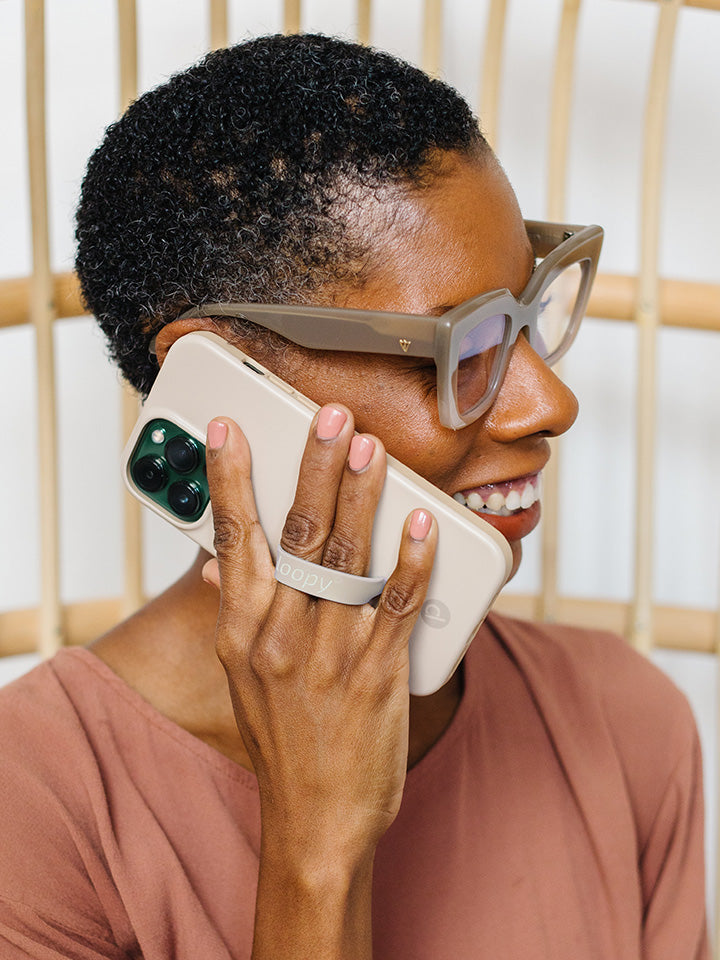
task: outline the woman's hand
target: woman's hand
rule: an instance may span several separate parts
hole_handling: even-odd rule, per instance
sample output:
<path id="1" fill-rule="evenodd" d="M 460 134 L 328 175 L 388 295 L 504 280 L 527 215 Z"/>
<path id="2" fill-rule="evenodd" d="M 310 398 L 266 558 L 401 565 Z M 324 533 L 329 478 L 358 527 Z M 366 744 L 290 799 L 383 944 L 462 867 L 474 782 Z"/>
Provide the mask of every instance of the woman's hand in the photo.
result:
<path id="1" fill-rule="evenodd" d="M 263 836 L 257 918 L 261 923 L 264 880 L 274 889 L 258 931 L 263 929 L 271 952 L 282 947 L 284 956 L 293 957 L 304 939 L 293 917 L 311 938 L 305 945 L 317 956 L 335 956 L 318 949 L 321 943 L 334 943 L 334 934 L 317 939 L 318 926 L 305 927 L 314 910 L 301 910 L 301 920 L 293 912 L 311 890 L 321 895 L 326 909 L 339 896 L 337 923 L 365 930 L 358 943 L 366 941 L 369 929 L 369 881 L 375 846 L 399 810 L 406 772 L 408 743 L 408 638 L 422 605 L 431 571 L 436 535 L 435 521 L 422 510 L 405 520 L 397 563 L 377 606 L 350 606 L 315 598 L 277 582 L 268 546 L 258 521 L 250 479 L 250 451 L 241 430 L 225 418 L 209 425 L 207 467 L 214 516 L 217 559 L 206 566 L 205 576 L 218 582 L 221 598 L 217 629 L 217 651 L 228 677 L 237 724 L 256 773 L 260 792 Z M 353 435 L 353 419 L 346 407 L 323 407 L 312 425 L 300 470 L 296 495 L 280 541 L 286 552 L 336 570 L 363 576 L 367 572 L 374 515 L 385 476 L 385 454 L 379 439 Z M 296 895 L 277 918 L 277 879 L 294 888 Z M 343 932 L 334 925 L 346 956 L 366 956 L 349 951 Z"/>

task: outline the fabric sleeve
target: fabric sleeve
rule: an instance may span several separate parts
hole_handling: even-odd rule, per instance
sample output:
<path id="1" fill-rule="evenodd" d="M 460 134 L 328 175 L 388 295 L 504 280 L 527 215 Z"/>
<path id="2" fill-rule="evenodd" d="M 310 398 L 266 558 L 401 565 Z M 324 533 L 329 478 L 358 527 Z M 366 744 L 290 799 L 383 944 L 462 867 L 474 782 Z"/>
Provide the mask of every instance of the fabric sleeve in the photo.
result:
<path id="1" fill-rule="evenodd" d="M 645 908 L 643 930 L 643 960 L 709 960 L 710 953 L 707 935 L 705 903 L 704 824 L 702 770 L 700 747 L 694 721 L 687 707 L 687 748 L 677 763 L 669 779 L 640 858 L 640 870 Z"/>
<path id="2" fill-rule="evenodd" d="M 127 941 L 117 936 L 124 928 L 109 869 L 96 834 L 89 797 L 96 775 L 84 754 L 76 716 L 66 706 L 50 676 L 46 665 L 20 682 L 4 688 L 0 702 L 0 958 L 10 960 L 128 960 Z"/>
<path id="3" fill-rule="evenodd" d="M 101 866 L 81 832 L 82 826 L 73 822 L 67 808 L 42 784 L 37 783 L 28 771 L 6 761 L 0 779 L 0 957 L 5 960 L 128 960 L 130 955 L 119 948 L 108 920 L 103 897 L 104 880 Z"/>

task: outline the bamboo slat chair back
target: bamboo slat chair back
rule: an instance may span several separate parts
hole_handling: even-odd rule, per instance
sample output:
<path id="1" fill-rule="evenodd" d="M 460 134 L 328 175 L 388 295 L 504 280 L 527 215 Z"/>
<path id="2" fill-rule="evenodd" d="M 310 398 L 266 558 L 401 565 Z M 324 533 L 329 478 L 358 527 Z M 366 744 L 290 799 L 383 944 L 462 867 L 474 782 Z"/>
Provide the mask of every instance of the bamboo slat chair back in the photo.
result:
<path id="1" fill-rule="evenodd" d="M 659 7 L 644 119 L 639 272 L 634 276 L 599 272 L 588 313 L 609 323 L 620 321 L 635 324 L 638 332 L 637 395 L 637 435 L 634 588 L 630 603 L 563 596 L 558 584 L 558 493 L 561 450 L 557 450 L 545 475 L 541 583 L 537 595 L 508 594 L 499 601 L 500 608 L 510 613 L 615 630 L 645 654 L 657 647 L 720 654 L 720 616 L 717 609 L 688 609 L 653 602 L 654 515 L 652 495 L 656 432 L 655 427 L 658 331 L 663 325 L 720 332 L 720 284 L 660 277 L 658 270 L 665 132 L 674 45 L 684 5 L 720 13 L 720 0 L 662 0 Z M 33 272 L 28 277 L 0 280 L 0 328 L 31 323 L 36 333 L 38 378 L 39 507 L 42 536 L 41 602 L 36 609 L 0 611 L 0 656 L 35 650 L 48 657 L 63 644 L 87 642 L 143 603 L 142 535 L 138 505 L 127 496 L 124 502 L 124 590 L 121 597 L 63 605 L 60 596 L 55 369 L 53 325 L 83 313 L 77 282 L 71 273 L 53 274 L 50 266 L 45 81 L 46 50 L 43 0 L 25 0 L 26 98 Z M 563 0 L 556 42 L 548 135 L 547 217 L 559 221 L 565 219 L 576 52 L 581 0 Z M 479 61 L 478 106 L 483 128 L 491 144 L 497 142 L 504 43 L 508 19 L 508 0 L 488 0 L 484 47 Z M 120 111 L 138 94 L 138 24 L 135 0 L 117 0 Z M 444 0 L 423 0 L 422 62 L 430 74 L 442 74 Z M 228 0 L 208 0 L 208 34 L 212 49 L 228 43 Z M 357 38 L 363 43 L 371 40 L 372 0 L 357 0 Z M 284 0 L 284 30 L 296 33 L 303 25 L 302 0 Z M 128 388 L 122 399 L 123 433 L 128 434 L 137 412 L 137 399 Z"/>

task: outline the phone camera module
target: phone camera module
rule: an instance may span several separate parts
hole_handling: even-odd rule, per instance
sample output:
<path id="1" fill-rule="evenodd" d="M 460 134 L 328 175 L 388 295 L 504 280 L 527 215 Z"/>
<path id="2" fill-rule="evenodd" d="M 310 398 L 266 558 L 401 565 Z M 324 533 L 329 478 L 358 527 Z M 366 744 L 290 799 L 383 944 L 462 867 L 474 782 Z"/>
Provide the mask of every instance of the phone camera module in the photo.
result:
<path id="1" fill-rule="evenodd" d="M 167 474 L 164 463 L 161 458 L 148 455 L 141 458 L 132 466 L 132 477 L 138 487 L 148 493 L 154 493 L 163 488 L 167 482 Z"/>
<path id="2" fill-rule="evenodd" d="M 190 437 L 184 436 L 176 436 L 167 442 L 164 452 L 170 466 L 179 473 L 189 473 L 195 470 L 199 462 L 199 455 L 197 445 Z"/>
<path id="3" fill-rule="evenodd" d="M 180 480 L 171 484 L 168 490 L 167 497 L 168 506 L 180 517 L 192 517 L 199 511 L 202 505 L 202 498 L 199 486 L 194 481 Z"/>

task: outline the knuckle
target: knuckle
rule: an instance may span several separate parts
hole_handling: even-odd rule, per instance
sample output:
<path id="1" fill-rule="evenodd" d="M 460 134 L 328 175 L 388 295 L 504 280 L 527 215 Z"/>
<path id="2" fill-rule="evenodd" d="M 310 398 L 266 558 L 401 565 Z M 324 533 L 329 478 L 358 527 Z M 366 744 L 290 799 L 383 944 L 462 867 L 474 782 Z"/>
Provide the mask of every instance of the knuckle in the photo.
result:
<path id="1" fill-rule="evenodd" d="M 318 548 L 324 540 L 325 532 L 321 527 L 316 518 L 312 517 L 294 507 L 288 513 L 281 539 L 281 545 L 283 549 L 292 554 L 301 554 Z"/>
<path id="2" fill-rule="evenodd" d="M 218 630 L 216 634 L 215 647 L 217 656 L 222 665 L 226 668 L 232 667 L 236 663 L 238 654 L 237 645 L 234 641 L 232 635 L 229 631 Z"/>
<path id="3" fill-rule="evenodd" d="M 248 656 L 248 665 L 254 676 L 262 683 L 288 677 L 294 671 L 294 658 L 286 644 L 279 642 L 277 637 L 266 636 L 251 646 Z"/>
<path id="4" fill-rule="evenodd" d="M 401 619 L 420 611 L 421 599 L 418 593 L 410 583 L 399 581 L 392 581 L 386 585 L 379 604 L 385 614 L 394 619 Z"/>
<path id="5" fill-rule="evenodd" d="M 214 516 L 214 546 L 218 557 L 222 558 L 246 547 L 251 539 L 253 524 L 238 518 L 225 514 L 216 514 Z"/>
<path id="6" fill-rule="evenodd" d="M 354 569 L 358 551 L 357 543 L 337 530 L 334 530 L 327 539 L 323 555 L 323 564 L 339 571 L 349 571 Z"/>

